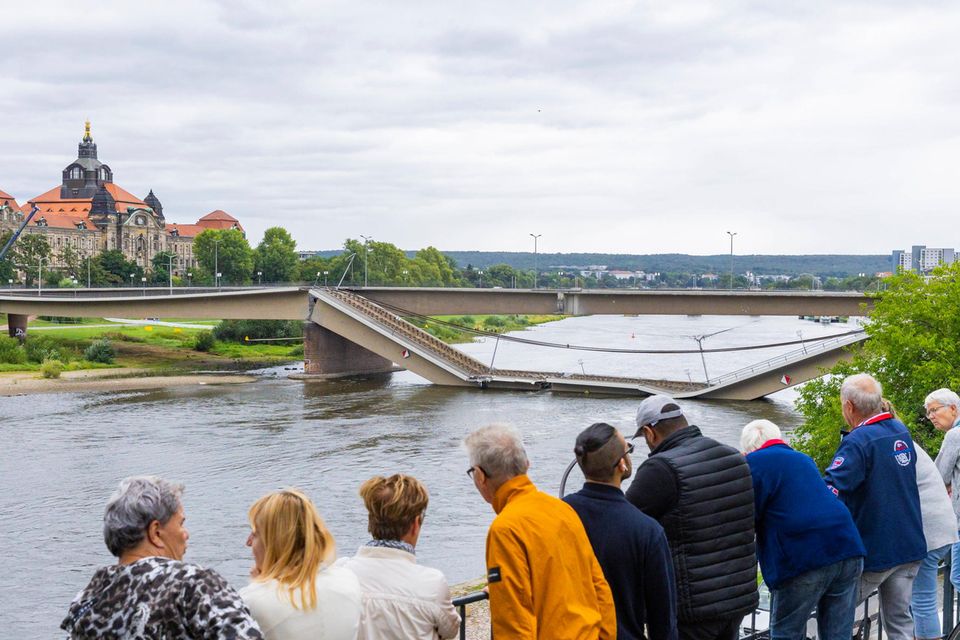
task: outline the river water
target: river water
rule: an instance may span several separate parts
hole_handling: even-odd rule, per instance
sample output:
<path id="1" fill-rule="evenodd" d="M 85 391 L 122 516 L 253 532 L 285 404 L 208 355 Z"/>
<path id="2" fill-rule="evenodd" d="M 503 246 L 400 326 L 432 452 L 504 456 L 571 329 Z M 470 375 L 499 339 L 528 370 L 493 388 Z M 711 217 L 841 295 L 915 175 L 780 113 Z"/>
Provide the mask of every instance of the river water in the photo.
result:
<path id="1" fill-rule="evenodd" d="M 452 583 L 482 576 L 485 531 L 494 515 L 465 474 L 469 462 L 459 443 L 470 429 L 494 421 L 513 423 L 522 429 L 532 464 L 530 476 L 543 489 L 555 493 L 578 432 L 594 421 L 607 421 L 632 434 L 637 398 L 439 388 L 406 371 L 384 379 L 327 383 L 290 381 L 283 367 L 264 371 L 261 380 L 249 385 L 199 386 L 142 392 L 65 394 L 0 398 L 0 536 L 4 547 L 0 574 L 0 627 L 3 637 L 29 640 L 53 637 L 69 602 L 97 567 L 114 562 L 101 541 L 101 520 L 104 503 L 121 477 L 151 472 L 186 483 L 184 502 L 191 539 L 186 559 L 217 569 L 235 586 L 244 586 L 252 558 L 244 544 L 248 532 L 246 509 L 261 494 L 287 486 L 301 487 L 316 501 L 344 556 L 366 540 L 366 515 L 357 491 L 362 481 L 375 474 L 407 473 L 419 477 L 432 493 L 418 550 L 419 562 L 442 569 Z M 792 318 L 685 317 L 681 316 L 621 317 L 572 318 L 536 327 L 518 335 L 552 342 L 624 348 L 697 348 L 692 336 L 730 329 L 704 340 L 704 348 L 765 343 L 839 333 L 853 328 L 845 324 L 824 326 Z M 703 380 L 703 366 L 698 354 L 666 356 L 611 354 L 532 347 L 488 339 L 459 347 L 482 360 L 500 367 Z M 755 418 L 769 418 L 788 430 L 797 425 L 791 389 L 759 402 L 683 401 L 690 420 L 719 440 L 736 446 L 742 425 Z M 709 375 L 714 377 L 797 347 L 706 355 Z M 638 464 L 648 451 L 640 438 L 634 460 Z"/>

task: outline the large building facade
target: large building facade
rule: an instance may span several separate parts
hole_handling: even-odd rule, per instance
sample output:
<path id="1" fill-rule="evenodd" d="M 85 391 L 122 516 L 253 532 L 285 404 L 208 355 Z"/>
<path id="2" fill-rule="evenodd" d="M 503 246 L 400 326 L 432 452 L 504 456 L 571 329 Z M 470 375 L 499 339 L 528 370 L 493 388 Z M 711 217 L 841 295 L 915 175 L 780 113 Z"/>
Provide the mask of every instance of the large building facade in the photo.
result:
<path id="1" fill-rule="evenodd" d="M 239 221 L 219 209 L 204 216 L 192 225 L 166 222 L 161 202 L 151 190 L 142 200 L 114 183 L 112 168 L 101 162 L 87 122 L 84 136 L 79 145 L 77 158 L 63 169 L 61 184 L 19 205 L 12 196 L 0 190 L 0 233 L 17 228 L 35 205 L 39 210 L 24 230 L 23 234 L 41 234 L 47 237 L 52 253 L 50 266 L 54 268 L 67 266 L 64 259 L 71 254 L 82 261 L 106 250 L 118 249 L 129 260 L 148 270 L 152 268 L 152 259 L 160 252 L 174 253 L 173 270 L 175 275 L 183 275 L 196 266 L 193 251 L 193 238 L 205 229 L 243 229 Z"/>
<path id="2" fill-rule="evenodd" d="M 920 274 L 927 274 L 941 264 L 951 264 L 957 260 L 956 251 L 952 248 L 932 248 L 921 245 L 914 245 L 909 252 L 902 250 L 893 250 L 892 255 L 892 266 L 895 273 L 899 271 L 914 271 Z"/>

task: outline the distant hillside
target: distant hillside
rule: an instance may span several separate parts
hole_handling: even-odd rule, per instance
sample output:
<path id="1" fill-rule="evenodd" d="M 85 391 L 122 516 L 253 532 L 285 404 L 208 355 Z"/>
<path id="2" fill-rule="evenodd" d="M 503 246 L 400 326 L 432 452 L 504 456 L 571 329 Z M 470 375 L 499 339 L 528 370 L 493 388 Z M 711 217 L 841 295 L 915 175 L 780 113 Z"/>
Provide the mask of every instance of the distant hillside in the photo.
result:
<path id="1" fill-rule="evenodd" d="M 612 270 L 642 270 L 647 272 L 724 273 L 730 269 L 730 255 L 646 254 L 560 253 L 539 253 L 536 261 L 541 270 L 563 267 L 585 267 L 591 265 L 603 265 Z M 795 275 L 810 273 L 820 276 L 832 276 L 843 277 L 862 273 L 871 274 L 891 270 L 891 257 L 887 255 L 734 255 L 734 270 L 738 273 L 749 271 L 758 274 L 778 274 Z M 534 269 L 534 253 L 527 252 L 443 251 L 461 267 L 487 268 L 491 265 L 505 263 L 517 269 Z M 322 256 L 338 255 L 343 250 L 319 251 Z M 407 256 L 413 256 L 416 251 L 407 251 Z"/>

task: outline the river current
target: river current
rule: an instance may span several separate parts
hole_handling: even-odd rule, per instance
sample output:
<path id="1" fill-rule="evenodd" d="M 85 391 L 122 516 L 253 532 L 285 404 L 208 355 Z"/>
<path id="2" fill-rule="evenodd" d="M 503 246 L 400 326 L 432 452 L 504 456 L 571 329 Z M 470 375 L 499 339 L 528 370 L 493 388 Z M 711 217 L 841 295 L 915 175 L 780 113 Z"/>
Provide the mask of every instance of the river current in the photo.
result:
<path id="1" fill-rule="evenodd" d="M 252 556 L 244 544 L 248 531 L 246 510 L 259 495 L 288 485 L 302 488 L 314 499 L 335 537 L 340 555 L 350 555 L 367 539 L 365 511 L 356 490 L 370 475 L 402 472 L 417 476 L 432 495 L 418 549 L 418 562 L 442 569 L 452 584 L 484 575 L 484 537 L 493 514 L 465 473 L 469 462 L 459 443 L 472 428 L 491 422 L 509 422 L 521 428 L 532 463 L 530 477 L 543 489 L 555 494 L 578 432 L 594 421 L 608 421 L 631 435 L 638 398 L 439 388 L 406 371 L 378 380 L 303 383 L 286 379 L 287 369 L 264 370 L 258 382 L 244 385 L 198 386 L 139 392 L 58 394 L 0 398 L 0 539 L 4 540 L 0 574 L 0 627 L 3 637 L 29 640 L 54 637 L 67 606 L 98 566 L 114 562 L 101 541 L 102 507 L 119 480 L 126 475 L 153 473 L 185 483 L 184 505 L 190 537 L 186 560 L 217 569 L 236 587 L 246 584 Z M 851 330 L 853 324 L 821 325 L 792 318 L 695 317 L 675 316 L 625 317 L 568 318 L 517 334 L 550 342 L 622 348 L 697 348 L 693 337 L 728 329 L 702 341 L 705 348 L 757 344 L 816 337 Z M 703 380 L 703 366 L 699 354 L 664 356 L 587 352 L 518 345 L 489 338 L 458 347 L 488 363 L 496 367 Z M 788 431 L 798 424 L 790 389 L 758 402 L 683 401 L 689 419 L 710 436 L 737 447 L 740 429 L 751 419 L 769 418 Z M 706 355 L 706 364 L 711 378 L 798 347 Z M 648 452 L 639 438 L 635 464 Z M 571 478 L 575 490 L 583 478 Z"/>

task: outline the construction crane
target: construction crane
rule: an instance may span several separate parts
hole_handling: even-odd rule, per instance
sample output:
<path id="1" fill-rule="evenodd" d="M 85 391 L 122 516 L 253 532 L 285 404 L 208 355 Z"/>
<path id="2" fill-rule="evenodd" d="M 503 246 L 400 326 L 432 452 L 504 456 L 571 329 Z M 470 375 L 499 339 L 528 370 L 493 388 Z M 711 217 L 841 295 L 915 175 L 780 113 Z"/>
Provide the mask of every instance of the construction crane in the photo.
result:
<path id="1" fill-rule="evenodd" d="M 32 209 L 21 224 L 19 228 L 12 235 L 0 252 L 0 262 L 5 258 L 7 253 L 34 216 L 39 210 L 39 208 L 35 203 Z"/>

